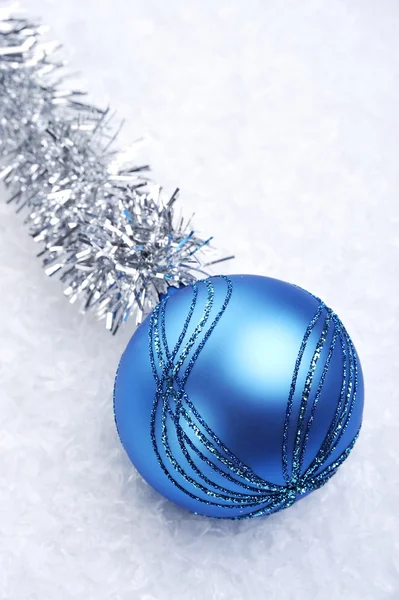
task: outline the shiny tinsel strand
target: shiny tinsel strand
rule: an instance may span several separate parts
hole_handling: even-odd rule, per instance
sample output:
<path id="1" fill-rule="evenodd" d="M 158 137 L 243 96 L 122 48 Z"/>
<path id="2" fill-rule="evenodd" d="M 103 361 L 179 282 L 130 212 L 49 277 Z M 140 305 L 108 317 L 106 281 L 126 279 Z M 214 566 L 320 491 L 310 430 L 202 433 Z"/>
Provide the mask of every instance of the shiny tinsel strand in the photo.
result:
<path id="1" fill-rule="evenodd" d="M 48 275 L 59 274 L 65 285 L 65 294 L 72 303 L 80 302 L 83 312 L 92 309 L 114 334 L 131 314 L 138 324 L 170 286 L 178 287 L 192 283 L 213 262 L 209 256 L 209 239 L 203 239 L 191 229 L 190 224 L 174 214 L 177 192 L 166 199 L 160 187 L 143 176 L 148 167 L 136 166 L 132 161 L 133 152 L 116 153 L 112 148 L 116 133 L 109 110 L 101 110 L 85 102 L 84 93 L 65 89 L 64 64 L 57 59 L 58 44 L 44 41 L 45 28 L 24 18 L 13 17 L 10 10 L 2 8 L 0 13 L 0 176 L 7 188 L 9 200 L 17 205 L 17 210 L 24 210 L 27 225 L 34 240 L 41 243 L 43 264 Z"/>

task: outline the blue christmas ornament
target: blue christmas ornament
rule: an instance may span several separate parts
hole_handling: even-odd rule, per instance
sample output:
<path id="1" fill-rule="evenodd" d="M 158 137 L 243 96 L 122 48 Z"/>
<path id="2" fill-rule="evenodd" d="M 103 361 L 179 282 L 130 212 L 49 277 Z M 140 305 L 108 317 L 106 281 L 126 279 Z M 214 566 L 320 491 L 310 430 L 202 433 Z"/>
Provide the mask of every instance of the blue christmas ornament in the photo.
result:
<path id="1" fill-rule="evenodd" d="M 184 288 L 163 299 L 134 334 L 121 359 L 115 385 L 115 418 L 120 438 L 132 462 L 149 484 L 176 504 L 203 515 L 235 519 L 266 515 L 288 507 L 303 496 L 325 484 L 347 457 L 357 438 L 361 424 L 364 392 L 361 368 L 353 343 L 338 317 L 320 300 L 299 287 L 266 276 L 215 276 Z"/>

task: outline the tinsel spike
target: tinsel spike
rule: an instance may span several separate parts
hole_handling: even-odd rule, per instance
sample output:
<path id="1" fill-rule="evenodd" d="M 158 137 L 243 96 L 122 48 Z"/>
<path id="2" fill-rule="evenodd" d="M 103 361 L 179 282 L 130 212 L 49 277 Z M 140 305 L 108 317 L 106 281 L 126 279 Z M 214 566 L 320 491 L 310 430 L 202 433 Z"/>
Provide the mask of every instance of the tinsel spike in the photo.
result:
<path id="1" fill-rule="evenodd" d="M 114 334 L 130 315 L 139 323 L 171 286 L 176 287 L 192 283 L 206 266 L 226 259 L 209 260 L 209 239 L 202 239 L 183 218 L 176 219 L 174 213 L 178 190 L 169 198 L 165 198 L 161 188 L 143 175 L 148 166 L 138 166 L 132 162 L 132 149 L 118 153 L 112 149 L 121 127 L 112 126 L 112 114 L 109 109 L 103 110 L 86 103 L 84 92 L 64 88 L 68 74 L 64 72 L 64 63 L 55 57 L 60 44 L 43 40 L 46 28 L 25 18 L 13 17 L 14 6 L 0 10 L 0 176 L 6 185 L 9 199 L 17 205 L 17 210 L 24 209 L 30 235 L 43 246 L 39 253 L 46 273 L 51 276 L 58 273 L 66 287 L 64 293 L 71 303 L 80 302 L 83 312 L 93 310 Z"/>

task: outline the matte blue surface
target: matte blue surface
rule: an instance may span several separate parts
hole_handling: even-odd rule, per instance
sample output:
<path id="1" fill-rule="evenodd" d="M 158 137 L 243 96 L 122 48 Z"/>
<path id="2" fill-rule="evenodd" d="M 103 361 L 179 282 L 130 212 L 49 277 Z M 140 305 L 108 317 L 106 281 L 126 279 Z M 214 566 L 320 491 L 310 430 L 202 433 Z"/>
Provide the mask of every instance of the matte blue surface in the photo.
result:
<path id="1" fill-rule="evenodd" d="M 288 470 L 293 471 L 293 454 L 299 425 L 302 448 L 305 426 L 309 419 L 319 383 L 330 349 L 332 354 L 314 414 L 300 471 L 304 473 L 322 446 L 335 415 L 342 391 L 345 370 L 348 378 L 346 395 L 352 394 L 343 431 L 334 431 L 338 444 L 323 463 L 324 469 L 338 459 L 354 439 L 360 428 L 363 408 L 363 381 L 359 362 L 353 395 L 353 383 L 344 368 L 345 348 L 349 351 L 350 341 L 331 347 L 334 329 L 333 322 L 322 345 L 320 339 L 329 311 L 319 300 L 300 288 L 271 278 L 245 275 L 230 276 L 232 291 L 227 307 L 200 353 L 185 384 L 185 391 L 190 401 L 206 423 L 233 455 L 246 465 L 260 478 L 277 486 L 295 487 L 283 477 L 282 450 L 288 402 L 295 366 L 306 331 L 319 308 L 321 315 L 309 336 L 298 373 L 287 436 Z M 169 447 L 186 474 L 182 475 L 170 461 L 163 448 L 161 405 L 154 409 L 157 386 L 150 362 L 149 339 L 151 332 L 151 321 L 149 316 L 132 337 L 122 357 L 115 384 L 115 418 L 121 441 L 134 465 L 149 484 L 172 501 L 192 511 L 211 516 L 237 518 L 251 514 L 264 514 L 242 506 L 228 506 L 228 502 L 212 496 L 215 491 L 195 472 L 195 465 L 210 480 L 217 484 L 216 494 L 226 488 L 237 496 L 244 491 L 241 486 L 236 486 L 202 460 L 189 448 L 194 464 L 192 468 L 183 454 L 171 415 L 166 420 Z M 168 298 L 165 307 L 165 332 L 169 348 L 174 349 L 193 301 L 193 289 L 187 286 Z M 203 282 L 198 282 L 198 295 L 182 348 L 201 320 L 209 291 Z M 226 296 L 226 280 L 219 277 L 210 278 L 214 292 L 209 324 L 217 314 Z M 156 415 L 155 436 L 162 460 L 173 480 L 167 477 L 154 450 L 154 441 L 151 437 L 151 417 L 154 410 Z M 320 347 L 306 403 L 303 399 L 312 362 L 318 342 Z M 291 493 L 292 500 L 279 508 L 283 508 L 314 488 L 307 484 Z M 198 435 L 181 420 L 182 431 L 198 446 Z M 215 462 L 213 452 L 200 443 L 203 456 Z M 196 338 L 197 347 L 204 335 L 206 328 Z M 196 499 L 181 490 L 179 486 L 192 492 Z M 188 479 L 197 480 L 199 487 L 190 484 Z M 244 477 L 237 477 L 240 482 L 249 483 Z M 200 487 L 210 488 L 209 495 Z M 222 464 L 223 473 L 230 471 Z M 301 418 L 300 406 L 305 407 Z M 182 367 L 187 367 L 189 356 Z M 314 474 L 322 473 L 319 467 Z"/>

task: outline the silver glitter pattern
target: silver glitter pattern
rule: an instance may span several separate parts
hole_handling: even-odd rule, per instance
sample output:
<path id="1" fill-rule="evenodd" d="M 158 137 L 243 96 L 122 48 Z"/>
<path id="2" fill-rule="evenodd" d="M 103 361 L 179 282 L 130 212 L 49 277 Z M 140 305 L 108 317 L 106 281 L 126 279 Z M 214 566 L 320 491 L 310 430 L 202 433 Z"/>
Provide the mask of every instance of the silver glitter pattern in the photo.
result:
<path id="1" fill-rule="evenodd" d="M 33 239 L 41 245 L 40 253 L 46 273 L 51 276 L 58 273 L 65 286 L 65 294 L 71 303 L 79 302 L 83 312 L 93 310 L 113 334 L 131 314 L 138 325 L 169 288 L 192 284 L 211 265 L 231 257 L 216 259 L 209 245 L 211 238 L 203 239 L 191 228 L 191 222 L 175 216 L 175 204 L 179 191 L 166 198 L 160 187 L 145 177 L 146 166 L 137 166 L 132 162 L 134 150 L 116 154 L 112 147 L 118 132 L 113 125 L 111 111 L 99 109 L 87 103 L 82 92 L 65 89 L 64 64 L 57 58 L 58 44 L 44 41 L 45 28 L 27 19 L 13 17 L 9 9 L 3 8 L 0 13 L 0 176 L 7 188 L 9 201 L 16 205 L 18 211 L 24 209 L 26 224 Z"/>
<path id="2" fill-rule="evenodd" d="M 271 514 L 291 506 L 297 498 L 324 485 L 334 475 L 357 441 L 358 433 L 343 452 L 333 460 L 333 454 L 349 423 L 356 400 L 358 381 L 358 361 L 354 347 L 343 325 L 335 313 L 317 298 L 319 305 L 305 333 L 295 365 L 287 403 L 282 439 L 282 469 L 285 485 L 277 485 L 260 477 L 225 445 L 207 423 L 188 396 L 185 386 L 199 356 L 207 341 L 225 312 L 233 292 L 233 283 L 228 277 L 220 276 L 226 283 L 225 296 L 217 313 L 210 323 L 210 317 L 215 301 L 212 278 L 192 284 L 192 300 L 182 331 L 173 349 L 169 347 L 166 333 L 165 314 L 169 297 L 165 297 L 151 313 L 149 331 L 149 356 L 156 389 L 151 418 L 150 432 L 153 449 L 160 467 L 168 479 L 187 496 L 201 503 L 231 510 L 231 519 L 241 519 Z M 304 469 L 304 458 L 318 404 L 334 350 L 339 343 L 343 359 L 341 390 L 337 405 L 326 435 L 311 463 Z M 298 376 L 304 361 L 305 351 L 312 332 L 320 323 L 322 328 L 309 364 L 300 398 L 299 414 L 293 417 L 293 399 L 298 387 Z M 187 333 L 198 299 L 199 286 L 206 286 L 207 296 L 201 319 L 189 338 Z M 317 366 L 321 359 L 323 348 L 327 349 L 315 392 L 311 394 Z M 179 453 L 173 452 L 174 440 L 178 441 Z M 213 479 L 212 473 L 223 478 Z"/>

